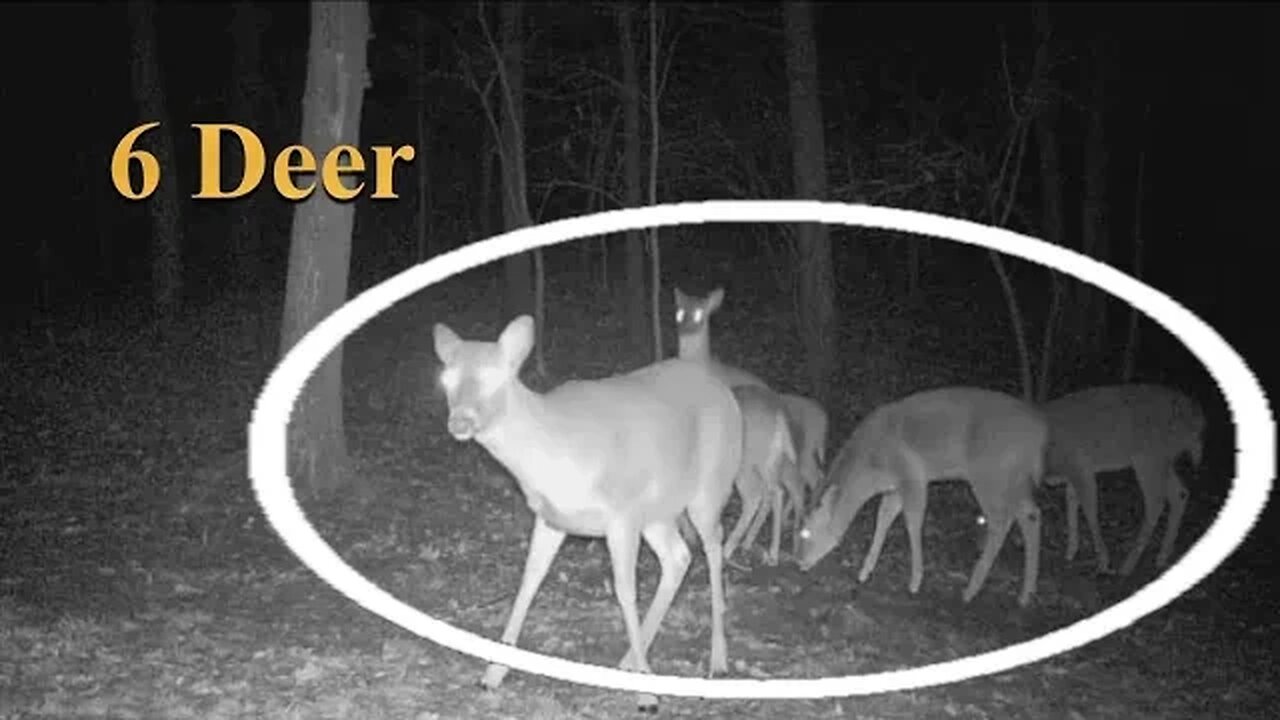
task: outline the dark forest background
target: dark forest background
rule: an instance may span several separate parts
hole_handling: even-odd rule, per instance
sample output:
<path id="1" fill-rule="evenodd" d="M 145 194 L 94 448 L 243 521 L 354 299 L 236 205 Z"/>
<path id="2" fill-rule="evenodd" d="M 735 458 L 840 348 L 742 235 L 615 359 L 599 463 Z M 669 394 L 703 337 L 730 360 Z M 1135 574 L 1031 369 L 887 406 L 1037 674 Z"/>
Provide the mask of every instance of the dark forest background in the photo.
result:
<path id="1" fill-rule="evenodd" d="M 1272 52 L 1263 38 L 1275 12 L 1269 5 L 1053 4 L 1054 79 L 1061 87 L 1063 107 L 1057 128 L 1066 208 L 1079 207 L 1086 109 L 1096 104 L 1091 53 L 1101 53 L 1105 85 L 1109 262 L 1130 267 L 1135 168 L 1140 147 L 1148 151 L 1144 209 L 1148 280 L 1228 332 L 1254 310 L 1243 275 L 1266 253 L 1258 209 L 1265 206 L 1275 142 L 1267 137 Z M 832 199 L 859 200 L 974 217 L 1010 126 L 1007 79 L 1026 85 L 1036 42 L 1029 6 L 1008 3 L 951 5 L 840 3 L 821 6 L 818 37 Z M 14 321 L 80 304 L 106 305 L 148 292 L 150 221 L 145 203 L 120 199 L 110 185 L 107 167 L 115 142 L 142 120 L 130 89 L 128 18 L 121 5 L 55 5 L 5 9 L 30 16 L 36 32 L 57 22 L 40 62 L 5 93 L 16 99 L 28 84 L 40 100 L 21 100 L 17 119 L 62 140 L 16 148 L 41 154 L 50 184 L 69 192 L 69 208 L 13 234 L 3 251 L 5 313 Z M 251 223 L 260 227 L 253 279 L 227 259 L 233 223 L 250 208 L 245 200 L 194 202 L 195 122 L 239 120 L 262 136 L 270 153 L 297 141 L 306 61 L 307 9 L 303 3 L 259 6 L 250 32 L 258 33 L 259 111 L 251 118 L 235 118 L 232 105 L 240 86 L 236 5 L 163 3 L 155 13 L 161 74 L 177 157 L 164 180 L 179 187 L 184 221 L 184 293 L 198 299 L 223 290 L 229 281 L 282 291 L 292 206 L 264 191 Z M 715 4 L 662 4 L 675 52 L 665 58 L 659 199 L 789 197 L 785 73 L 775 7 Z M 426 118 L 428 143 L 412 166 L 427 166 L 431 254 L 471 242 L 499 229 L 498 208 L 479 206 L 487 126 L 482 107 L 460 71 L 460 55 L 485 61 L 473 3 L 374 4 L 362 144 L 417 144 L 417 118 Z M 617 36 L 608 4 L 546 3 L 529 6 L 526 122 L 530 192 L 536 222 L 617 205 L 583 186 L 603 141 L 617 145 Z M 400 201 L 359 201 L 352 265 L 358 287 L 415 262 L 416 170 L 402 167 L 396 178 Z M 1035 142 L 1031 142 L 1012 227 L 1040 237 Z M 895 255 L 842 276 L 895 272 Z M 1079 237 L 1080 213 L 1065 212 L 1067 242 Z M 615 161 L 602 178 L 616 198 L 620 179 Z M 427 75 L 423 113 L 418 114 L 418 75 Z"/>
<path id="2" fill-rule="evenodd" d="M 7 687 L 48 715 L 81 716 L 92 701 L 151 717 L 402 717 L 429 707 L 444 716 L 574 718 L 634 712 L 630 697 L 513 675 L 502 694 L 476 700 L 480 664 L 384 624 L 306 574 L 264 523 L 246 476 L 245 429 L 264 378 L 299 337 L 354 294 L 431 257 L 519 226 L 627 206 L 708 199 L 815 198 L 923 210 L 1011 228 L 1097 257 L 1171 295 L 1219 331 L 1266 381 L 1274 377 L 1272 297 L 1276 139 L 1277 5 L 1269 3 L 831 3 L 131 2 L 14 4 L 0 7 L 10 37 L 2 46 L 7 222 L 0 247 L 0 716 Z M 674 351 L 673 287 L 697 294 L 727 288 L 713 331 L 715 354 L 827 408 L 831 455 L 872 408 L 929 386 L 972 383 L 1041 399 L 1092 385 L 1140 379 L 1176 387 L 1204 404 L 1211 429 L 1179 546 L 1185 548 L 1212 522 L 1233 476 L 1234 430 L 1218 387 L 1178 339 L 1107 294 L 1038 266 L 944 241 L 862 229 L 740 224 L 664 229 L 656 240 L 640 234 L 575 242 L 476 269 L 407 298 L 352 335 L 316 374 L 295 415 L 290 473 L 325 538 L 371 578 L 450 623 L 497 638 L 533 522 L 521 494 L 484 450 L 449 439 L 430 327 L 444 321 L 465 337 L 492 339 L 517 312 L 537 313 L 539 340 L 525 378 L 535 389 L 637 367 Z M 961 607 L 947 584 L 978 555 L 971 497 L 930 491 L 924 591 L 905 596 L 906 539 L 893 529 L 876 580 L 855 584 L 851 566 L 807 577 L 794 568 L 729 572 L 731 651 L 736 675 L 791 677 L 874 671 L 971 655 L 1049 632 L 1129 596 L 1138 586 L 1062 560 L 1062 497 L 1046 490 L 1041 604 L 1024 612 L 1011 604 L 1022 551 L 1011 542 L 976 604 Z M 1275 709 L 1276 522 L 1269 508 L 1247 543 L 1209 578 L 1156 614 L 1075 653 L 973 683 L 858 700 L 864 717 L 1268 717 Z M 396 167 L 397 200 L 285 202 L 264 183 L 250 198 L 196 201 L 197 123 L 234 122 L 254 130 L 272 157 L 291 143 L 416 146 L 416 160 Z M 533 610 L 523 646 L 597 663 L 614 663 L 622 651 L 606 553 L 586 541 L 568 545 Z M 694 569 L 652 653 L 660 672 L 703 673 L 706 573 Z M 125 200 L 111 185 L 111 153 L 133 127 L 160 120 L 139 146 L 162 157 L 162 186 L 146 201 Z M 839 701 L 775 705 L 664 699 L 664 713 L 697 717 L 844 717 Z M 1142 507 L 1130 483 L 1106 484 L 1107 537 L 1129 543 Z M 842 546 L 859 559 L 872 524 L 864 515 Z M 69 658 L 83 663 L 84 687 L 67 684 Z M 642 596 L 658 574 L 648 555 L 641 562 Z M 6 687 L 4 667 L 32 669 Z"/>

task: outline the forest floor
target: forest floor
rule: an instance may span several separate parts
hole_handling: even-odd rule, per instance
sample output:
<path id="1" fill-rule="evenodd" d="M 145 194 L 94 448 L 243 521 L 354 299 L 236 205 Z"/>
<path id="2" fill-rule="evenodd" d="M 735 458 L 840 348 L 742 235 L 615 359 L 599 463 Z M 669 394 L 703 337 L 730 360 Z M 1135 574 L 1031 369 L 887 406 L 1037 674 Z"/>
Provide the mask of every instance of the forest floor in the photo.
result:
<path id="1" fill-rule="evenodd" d="M 512 672 L 497 692 L 477 688 L 483 662 L 432 643 L 365 611 L 317 578 L 290 553 L 262 517 L 245 472 L 246 425 L 276 344 L 262 304 L 227 302 L 193 310 L 191 320 L 163 337 L 124 314 L 6 342 L 0 402 L 0 718 L 624 718 L 636 715 L 633 695 Z M 532 520 L 522 496 L 478 446 L 454 442 L 444 431 L 444 401 L 436 387 L 430 325 L 443 319 L 466 337 L 495 337 L 506 318 L 470 310 L 497 291 L 494 278 L 475 275 L 426 290 L 383 314 L 345 343 L 346 423 L 357 488 L 327 502 L 303 504 L 326 539 L 347 561 L 396 597 L 456 626 L 497 639 L 518 583 Z M 727 572 L 729 653 L 733 677 L 776 678 L 851 675 L 914 666 L 991 650 L 1069 624 L 1125 597 L 1154 576 L 1149 556 L 1133 578 L 1094 577 L 1088 540 L 1074 564 L 1063 562 L 1062 495 L 1045 495 L 1044 550 L 1037 602 L 1023 610 L 1014 603 L 1023 547 L 1015 530 L 982 593 L 968 606 L 958 599 L 981 542 L 975 504 L 962 484 L 939 484 L 931 492 L 922 590 L 908 595 L 905 532 L 895 526 L 874 576 L 858 587 L 853 572 L 869 540 L 874 510 L 864 509 L 834 558 L 805 575 L 788 562 L 765 568 L 757 558 Z M 662 698 L 660 716 L 696 718 L 1123 718 L 1273 718 L 1278 700 L 1276 563 L 1267 542 L 1249 541 L 1207 580 L 1150 617 L 1079 650 L 994 676 L 927 690 L 812 701 L 738 701 Z M 830 444 L 833 456 L 855 420 L 876 404 L 929 385 L 961 381 L 1009 388 L 1011 346 L 1002 322 L 980 333 L 973 308 L 962 299 L 932 299 L 913 310 L 883 304 L 846 311 L 845 348 Z M 519 645 L 567 659 L 612 666 L 626 647 L 602 541 L 570 540 L 532 607 Z M 546 350 L 549 368 L 585 378 L 630 368 L 617 315 L 592 282 L 552 282 Z M 790 305 L 735 285 L 713 328 L 718 354 L 790 388 L 804 376 Z M 649 655 L 655 672 L 705 677 L 709 605 L 705 563 L 696 549 L 694 562 Z M 1128 480 L 1104 485 L 1105 529 L 1114 557 L 1122 557 L 1136 524 L 1119 520 L 1139 504 Z M 1200 483 L 1179 544 L 1185 549 L 1207 526 L 1226 488 Z M 1230 478 L 1230 454 L 1217 452 L 1198 477 Z M 656 561 L 646 550 L 639 568 L 642 599 L 655 586 Z"/>

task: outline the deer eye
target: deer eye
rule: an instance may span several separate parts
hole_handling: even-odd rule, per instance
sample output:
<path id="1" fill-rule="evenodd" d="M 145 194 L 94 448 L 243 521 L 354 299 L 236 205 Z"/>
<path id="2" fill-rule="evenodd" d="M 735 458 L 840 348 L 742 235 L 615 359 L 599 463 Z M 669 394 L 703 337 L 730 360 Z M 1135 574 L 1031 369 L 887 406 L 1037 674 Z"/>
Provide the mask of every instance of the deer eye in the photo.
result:
<path id="1" fill-rule="evenodd" d="M 446 391 L 451 392 L 456 389 L 459 381 L 459 370 L 455 367 L 446 367 L 441 371 L 439 379 L 441 385 Z"/>
<path id="2" fill-rule="evenodd" d="M 683 308 L 678 308 L 675 313 L 676 323 L 683 323 L 684 319 L 685 312 L 684 312 Z"/>

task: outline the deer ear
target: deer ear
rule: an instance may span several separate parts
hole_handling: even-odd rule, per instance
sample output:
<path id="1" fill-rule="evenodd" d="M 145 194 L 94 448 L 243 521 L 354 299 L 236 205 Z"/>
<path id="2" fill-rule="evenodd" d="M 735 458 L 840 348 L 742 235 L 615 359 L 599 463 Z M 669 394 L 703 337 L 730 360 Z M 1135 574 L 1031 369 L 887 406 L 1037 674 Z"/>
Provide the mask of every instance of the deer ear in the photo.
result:
<path id="1" fill-rule="evenodd" d="M 709 294 L 708 299 L 708 305 L 707 309 L 709 313 L 713 312 L 719 308 L 724 298 L 724 290 L 722 287 L 718 287 Z"/>
<path id="2" fill-rule="evenodd" d="M 686 303 L 688 297 L 680 288 L 676 287 L 673 290 L 674 299 L 677 305 L 682 305 Z"/>
<path id="3" fill-rule="evenodd" d="M 460 343 L 461 339 L 453 330 L 443 323 L 437 323 L 434 327 L 434 345 L 437 356 L 446 365 L 450 363 Z"/>
<path id="4" fill-rule="evenodd" d="M 498 340 L 504 356 L 516 369 L 522 365 L 532 348 L 535 340 L 534 332 L 535 326 L 533 317 L 527 315 L 521 315 L 513 320 L 504 330 Z"/>

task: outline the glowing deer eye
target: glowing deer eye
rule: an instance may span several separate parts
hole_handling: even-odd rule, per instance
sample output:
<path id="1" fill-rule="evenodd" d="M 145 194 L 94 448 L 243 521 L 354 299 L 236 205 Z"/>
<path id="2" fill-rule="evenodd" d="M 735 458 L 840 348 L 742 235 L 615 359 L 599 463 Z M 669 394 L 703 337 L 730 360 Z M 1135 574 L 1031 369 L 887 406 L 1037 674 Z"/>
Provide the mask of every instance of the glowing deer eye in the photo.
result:
<path id="1" fill-rule="evenodd" d="M 685 314 L 683 309 L 677 309 L 675 314 L 676 322 L 679 323 L 683 323 Z"/>
<path id="2" fill-rule="evenodd" d="M 459 374 L 457 368 L 451 367 L 446 367 L 441 372 L 439 378 L 439 382 L 446 391 L 452 392 L 457 386 L 459 379 Z"/>
<path id="3" fill-rule="evenodd" d="M 693 312 L 693 323 L 701 323 L 703 316 L 703 311 L 700 309 L 698 309 Z"/>

